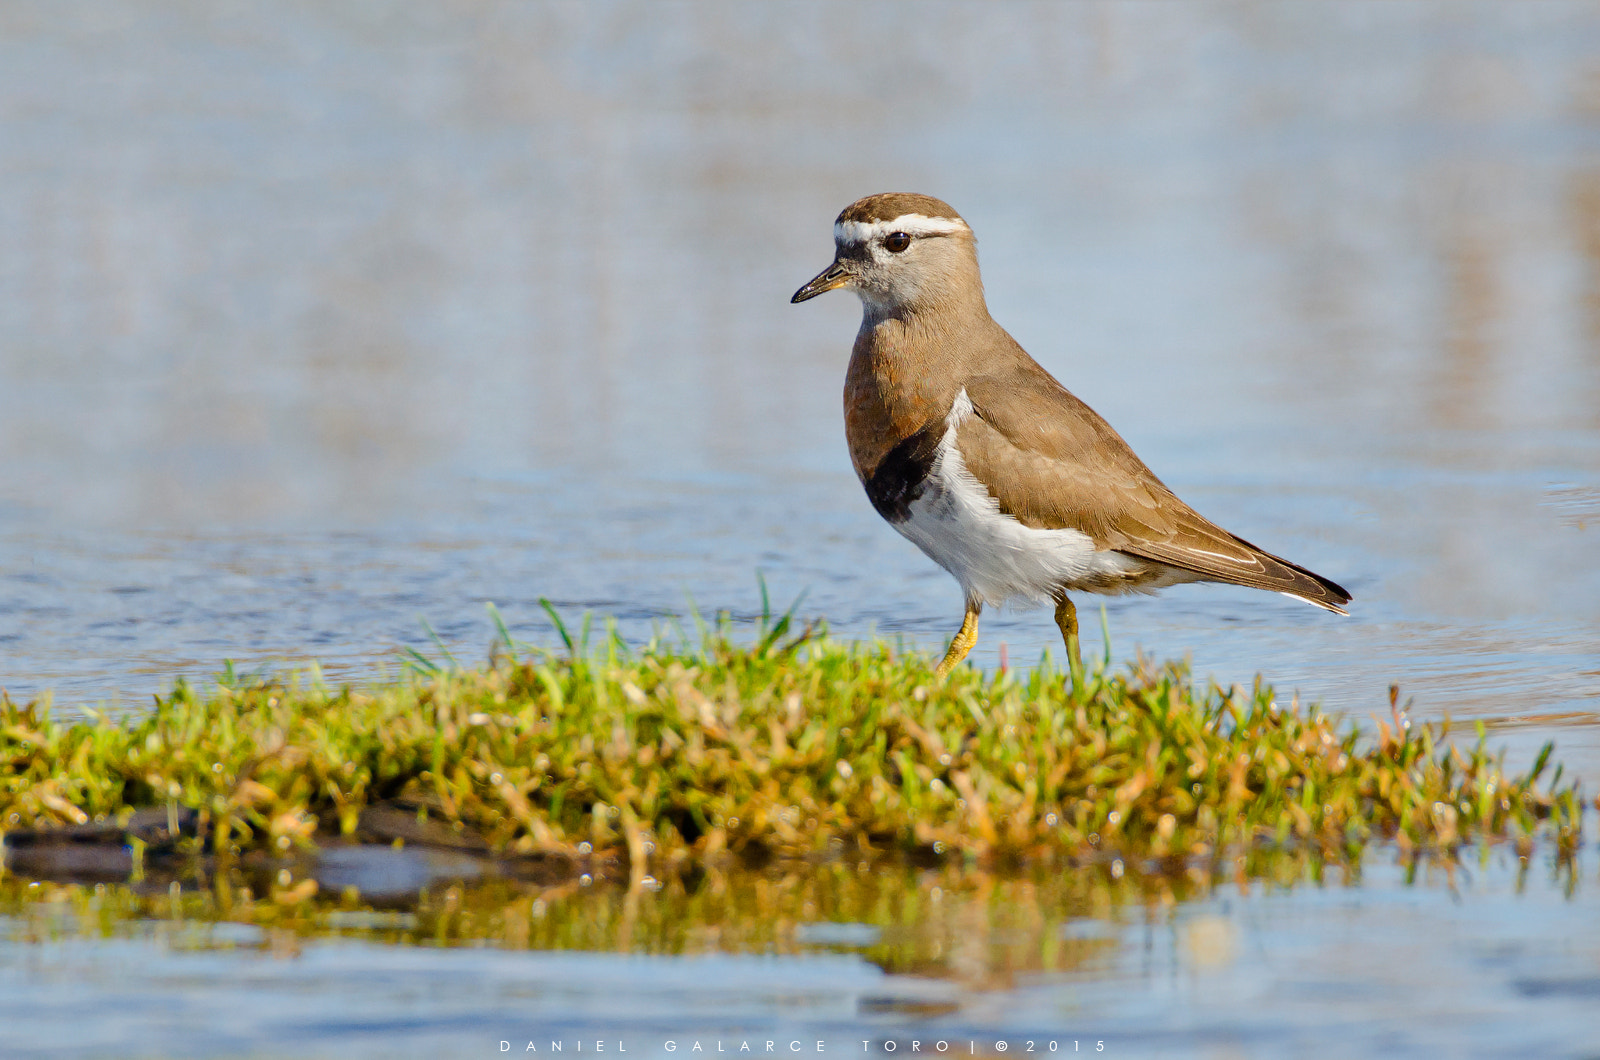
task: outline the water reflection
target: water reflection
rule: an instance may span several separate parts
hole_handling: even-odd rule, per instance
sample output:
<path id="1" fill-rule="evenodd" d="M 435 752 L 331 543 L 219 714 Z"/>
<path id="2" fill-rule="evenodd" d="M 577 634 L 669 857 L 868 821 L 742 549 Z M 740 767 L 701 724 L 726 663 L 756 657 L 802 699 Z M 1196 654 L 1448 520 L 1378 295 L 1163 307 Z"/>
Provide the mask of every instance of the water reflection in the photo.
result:
<path id="1" fill-rule="evenodd" d="M 1105 972 L 1123 944 L 1126 928 L 1182 922 L 1181 935 L 1205 964 L 1231 963 L 1231 929 L 1174 915 L 1183 907 L 1208 908 L 1217 901 L 1291 892 L 1296 888 L 1357 888 L 1364 881 L 1360 865 L 1331 866 L 1301 851 L 1260 851 L 1218 865 L 1165 872 L 1109 860 L 1101 865 L 1045 867 L 998 873 L 950 865 L 920 868 L 883 862 L 774 866 L 765 870 L 728 866 L 631 887 L 597 877 L 561 873 L 544 883 L 502 876 L 493 862 L 443 850 L 334 846 L 309 863 L 283 862 L 294 875 L 257 866 L 210 875 L 152 875 L 132 882 L 71 883 L 13 875 L 0 882 L 0 914 L 11 918 L 12 939 L 141 934 L 153 923 L 258 925 L 264 933 L 221 932 L 221 944 L 230 947 L 279 929 L 314 938 L 373 937 L 392 943 L 658 954 L 857 952 L 887 972 L 954 980 L 969 989 L 1012 989 L 1027 972 Z M 1579 893 L 1579 861 L 1552 859 L 1541 868 L 1506 846 L 1485 854 L 1482 867 L 1501 877 L 1513 867 L 1516 888 L 1552 888 L 1570 898 Z M 1463 865 L 1401 859 L 1388 847 L 1373 856 L 1381 880 L 1394 870 L 1424 887 L 1456 889 L 1476 876 L 1470 856 Z M 321 883 L 303 903 L 288 898 L 301 878 Z M 97 877 L 69 866 L 64 880 Z"/>
<path id="2" fill-rule="evenodd" d="M 413 1055 L 460 1048 L 479 1030 L 499 1038 L 624 1037 L 628 1050 L 654 1056 L 672 1036 L 793 1032 L 836 1043 L 921 1037 L 1110 1038 L 1124 1052 L 1193 1056 L 1227 1043 L 1250 1055 L 1281 1055 L 1316 1035 L 1339 1031 L 1362 1043 L 1388 1042 L 1389 1055 L 1428 1056 L 1462 1019 L 1493 1050 L 1530 1035 L 1549 1054 L 1583 1041 L 1593 1023 L 1586 1004 L 1600 941 L 1582 910 L 1593 903 L 1592 865 L 1498 847 L 1456 865 L 1410 866 L 1379 848 L 1359 876 L 1324 874 L 1314 861 L 1262 852 L 1219 871 L 1162 876 L 1104 866 L 995 874 L 963 869 L 851 864 L 711 872 L 653 890 L 571 880 L 551 885 L 443 876 L 419 893 L 370 904 L 353 885 L 300 904 L 249 891 L 239 877 L 207 880 L 200 889 L 152 880 L 138 885 L 68 886 L 9 878 L 0 886 L 0 1006 L 10 1041 L 25 1046 L 43 1033 L 59 978 L 78 975 L 78 990 L 104 991 L 139 953 L 147 971 L 117 989 L 131 1002 L 123 1022 L 177 1048 L 220 1032 L 239 1049 L 285 1049 L 305 1034 Z M 373 1012 L 358 1030 L 310 998 L 331 984 L 350 1012 Z M 402 1020 L 392 1013 L 392 997 L 423 989 L 431 1001 Z M 242 1018 L 229 1009 L 240 989 L 253 994 Z M 183 1024 L 161 1015 L 182 996 Z M 1529 1004 L 1538 1005 L 1538 1030 L 1529 1032 Z"/>

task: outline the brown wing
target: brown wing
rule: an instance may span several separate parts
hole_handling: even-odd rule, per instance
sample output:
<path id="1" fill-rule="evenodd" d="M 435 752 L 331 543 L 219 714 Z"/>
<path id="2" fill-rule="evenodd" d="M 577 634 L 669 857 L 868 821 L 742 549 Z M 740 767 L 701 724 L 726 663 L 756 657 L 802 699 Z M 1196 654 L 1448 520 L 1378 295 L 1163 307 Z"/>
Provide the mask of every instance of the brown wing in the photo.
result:
<path id="1" fill-rule="evenodd" d="M 969 471 L 986 486 L 1002 510 L 1028 526 L 1043 529 L 1076 529 L 1090 536 L 1098 548 L 1115 550 L 1193 572 L 1211 580 L 1288 593 L 1340 614 L 1350 595 L 1335 583 L 1256 547 L 1208 521 L 1174 495 L 1099 415 L 1069 392 L 1031 359 L 967 381 L 966 389 L 975 411 L 960 427 L 957 440 Z"/>

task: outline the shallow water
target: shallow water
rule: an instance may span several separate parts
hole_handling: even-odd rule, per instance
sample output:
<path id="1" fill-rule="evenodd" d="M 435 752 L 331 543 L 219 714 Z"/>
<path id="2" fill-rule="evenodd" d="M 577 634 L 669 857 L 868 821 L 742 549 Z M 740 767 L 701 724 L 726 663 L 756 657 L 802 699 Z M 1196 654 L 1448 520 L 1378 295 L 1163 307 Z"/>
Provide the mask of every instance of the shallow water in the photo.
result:
<path id="1" fill-rule="evenodd" d="M 860 1056 L 950 1047 L 949 1055 L 1054 1052 L 1144 1057 L 1588 1056 L 1594 1042 L 1600 944 L 1593 857 L 1564 866 L 1499 850 L 1450 872 L 1423 867 L 1412 882 L 1391 851 L 1377 850 L 1357 878 L 1329 869 L 1317 883 L 1293 865 L 1252 883 L 1200 875 L 1143 878 L 1099 868 L 1008 877 L 961 871 L 830 866 L 798 872 L 713 873 L 693 885 L 643 893 L 571 884 L 550 889 L 439 880 L 424 898 L 377 909 L 327 906 L 261 926 L 236 904 L 224 915 L 211 894 L 131 896 L 123 887 L 71 891 L 42 884 L 25 900 L 15 886 L 0 894 L 0 1018 L 7 1030 L 0 1055 L 77 1057 L 107 1055 L 469 1056 L 538 1053 L 608 1050 L 637 1056 L 763 1054 L 770 1039 L 778 1051 Z M 96 1007 L 94 1024 L 64 1035 L 87 999 Z"/>
<path id="2" fill-rule="evenodd" d="M 843 293 L 794 308 L 787 296 L 829 260 L 832 216 L 859 194 L 910 187 L 949 199 L 977 229 L 991 310 L 1041 362 L 1106 416 L 1177 492 L 1222 525 L 1345 584 L 1357 598 L 1347 621 L 1276 596 L 1199 585 L 1106 604 L 1114 655 L 1192 656 L 1198 678 L 1269 681 L 1358 716 L 1384 707 L 1391 682 L 1415 698 L 1414 716 L 1488 718 L 1521 757 L 1549 738 L 1593 790 L 1600 759 L 1600 9 L 1591 4 L 1086 5 L 838 4 L 369 5 L 53 4 L 36 0 L 0 12 L 0 681 L 15 696 L 138 704 L 178 676 L 316 660 L 340 680 L 392 669 L 399 644 L 431 650 L 424 620 L 463 658 L 488 649 L 492 600 L 519 638 L 554 639 L 538 601 L 614 617 L 633 639 L 689 611 L 752 613 L 762 570 L 776 599 L 850 637 L 878 630 L 935 649 L 960 620 L 955 584 L 879 521 L 849 473 L 838 396 L 858 307 Z M 1055 645 L 1046 614 L 987 614 L 976 662 L 1030 662 Z M 1443 935 L 1415 937 L 1425 967 L 1467 945 L 1443 890 L 1405 891 Z M 1297 898 L 1285 918 L 1332 937 L 1339 913 Z M 1480 906 L 1479 927 L 1541 916 L 1511 901 Z M 1347 930 L 1376 946 L 1392 925 L 1358 917 Z M 403 1040 L 401 1014 L 388 1008 L 373 1041 Z M 1546 1002 L 1511 993 L 1505 1010 L 1532 1018 Z M 1265 933 L 1254 953 L 1289 953 L 1287 935 Z M 359 945 L 327 960 L 385 961 Z M 1281 1026 L 1318 1026 L 1299 1008 Z"/>

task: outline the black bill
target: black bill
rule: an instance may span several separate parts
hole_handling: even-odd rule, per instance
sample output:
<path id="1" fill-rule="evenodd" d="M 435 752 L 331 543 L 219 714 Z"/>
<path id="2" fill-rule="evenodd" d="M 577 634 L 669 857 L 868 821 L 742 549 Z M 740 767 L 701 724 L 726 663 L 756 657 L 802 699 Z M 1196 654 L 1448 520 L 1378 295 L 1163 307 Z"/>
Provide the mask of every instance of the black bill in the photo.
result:
<path id="1" fill-rule="evenodd" d="M 791 303 L 799 303 L 846 284 L 848 280 L 848 273 L 841 261 L 836 259 L 830 266 L 807 283 L 794 294 Z"/>

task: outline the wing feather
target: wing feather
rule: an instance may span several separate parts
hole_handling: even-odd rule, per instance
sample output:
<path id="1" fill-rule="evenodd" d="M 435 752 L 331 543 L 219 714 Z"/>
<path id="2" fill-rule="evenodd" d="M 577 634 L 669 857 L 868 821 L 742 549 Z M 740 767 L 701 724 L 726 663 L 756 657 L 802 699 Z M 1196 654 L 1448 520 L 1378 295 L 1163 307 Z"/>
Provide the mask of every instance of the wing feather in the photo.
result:
<path id="1" fill-rule="evenodd" d="M 1075 529 L 1090 536 L 1098 548 L 1113 550 L 1198 574 L 1204 579 L 1282 592 L 1340 614 L 1351 596 L 1342 587 L 1308 570 L 1254 546 L 1200 516 L 1163 484 L 1107 422 L 1026 356 L 998 371 L 969 379 L 965 387 L 974 412 L 958 429 L 958 443 L 969 471 L 984 484 L 1004 512 L 1035 529 Z"/>

